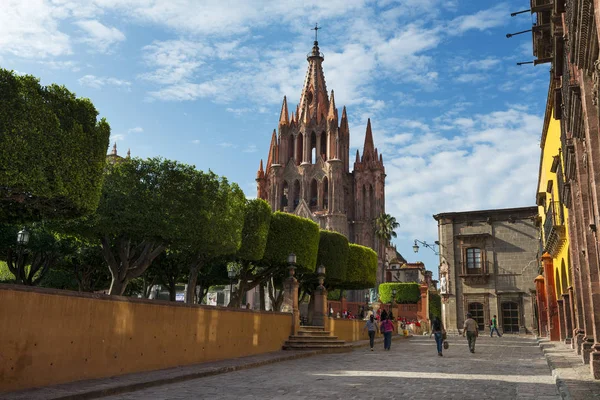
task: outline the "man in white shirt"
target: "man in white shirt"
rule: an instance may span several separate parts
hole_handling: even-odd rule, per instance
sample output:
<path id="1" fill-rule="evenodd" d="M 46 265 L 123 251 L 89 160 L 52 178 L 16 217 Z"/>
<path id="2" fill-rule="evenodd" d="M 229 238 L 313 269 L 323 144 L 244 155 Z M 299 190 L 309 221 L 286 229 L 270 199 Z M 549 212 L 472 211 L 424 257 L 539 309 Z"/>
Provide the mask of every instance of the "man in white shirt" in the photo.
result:
<path id="1" fill-rule="evenodd" d="M 467 318 L 464 323 L 463 332 L 463 337 L 466 335 L 468 342 L 470 352 L 473 353 L 475 352 L 475 345 L 476 339 L 478 335 L 478 327 L 477 322 L 473 319 L 471 314 L 467 312 L 466 316 Z"/>

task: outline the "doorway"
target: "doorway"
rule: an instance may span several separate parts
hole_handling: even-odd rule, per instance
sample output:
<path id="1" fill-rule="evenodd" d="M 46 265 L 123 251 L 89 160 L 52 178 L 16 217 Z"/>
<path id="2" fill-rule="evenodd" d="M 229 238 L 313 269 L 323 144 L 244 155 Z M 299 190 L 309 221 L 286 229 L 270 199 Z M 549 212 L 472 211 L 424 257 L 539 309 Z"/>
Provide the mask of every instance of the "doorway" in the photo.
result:
<path id="1" fill-rule="evenodd" d="M 483 331 L 485 327 L 484 310 L 483 304 L 481 303 L 469 303 L 468 306 L 468 311 L 471 315 L 473 319 L 477 322 L 478 328 L 481 331 Z"/>
<path id="2" fill-rule="evenodd" d="M 501 304 L 502 314 L 502 327 L 504 333 L 519 333 L 519 305 L 515 302 L 505 302 Z"/>

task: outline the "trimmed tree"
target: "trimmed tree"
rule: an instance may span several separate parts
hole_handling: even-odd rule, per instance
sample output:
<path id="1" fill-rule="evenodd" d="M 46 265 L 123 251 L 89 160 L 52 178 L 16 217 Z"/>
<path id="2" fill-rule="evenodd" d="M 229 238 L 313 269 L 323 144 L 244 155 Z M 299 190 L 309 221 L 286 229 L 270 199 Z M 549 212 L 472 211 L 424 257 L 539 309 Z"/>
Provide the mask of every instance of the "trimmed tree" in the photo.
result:
<path id="1" fill-rule="evenodd" d="M 269 279 L 272 270 L 258 262 L 263 259 L 267 243 L 272 214 L 271 209 L 268 203 L 261 199 L 255 199 L 247 202 L 245 211 L 244 222 L 242 233 L 242 243 L 237 255 L 239 261 L 238 280 L 238 289 L 232 294 L 229 306 L 240 308 L 243 294 Z"/>
<path id="2" fill-rule="evenodd" d="M 417 304 L 421 296 L 418 283 L 384 283 L 379 285 L 379 289 L 380 301 L 383 303 L 390 303 L 392 299 L 392 290 L 396 289 L 395 303 L 402 304 Z"/>
<path id="3" fill-rule="evenodd" d="M 431 291 L 429 291 L 429 314 L 430 320 L 432 320 L 436 317 L 440 318 L 440 320 L 442 316 L 441 311 L 442 307 L 441 306 L 441 296 L 438 294 Z"/>
<path id="4" fill-rule="evenodd" d="M 343 285 L 345 289 L 364 289 L 374 287 L 376 282 L 377 264 L 377 253 L 370 248 L 356 244 L 349 244 L 349 257 L 346 281 Z"/>
<path id="5" fill-rule="evenodd" d="M 102 187 L 102 176 L 111 128 L 104 119 L 97 121 L 98 112 L 88 99 L 78 98 L 63 86 L 53 85 L 45 87 L 40 85 L 38 79 L 29 75 L 20 76 L 0 68 L 0 166 L 0 222 L 17 223 L 55 218 L 73 218 L 92 212 L 97 207 Z"/>
<path id="6" fill-rule="evenodd" d="M 326 278 L 325 283 L 328 288 L 333 288 L 338 287 L 345 282 L 348 270 L 349 250 L 349 243 L 347 238 L 343 235 L 337 232 L 324 230 L 320 230 L 320 235 L 317 261 L 317 265 L 324 265 L 326 268 Z"/>

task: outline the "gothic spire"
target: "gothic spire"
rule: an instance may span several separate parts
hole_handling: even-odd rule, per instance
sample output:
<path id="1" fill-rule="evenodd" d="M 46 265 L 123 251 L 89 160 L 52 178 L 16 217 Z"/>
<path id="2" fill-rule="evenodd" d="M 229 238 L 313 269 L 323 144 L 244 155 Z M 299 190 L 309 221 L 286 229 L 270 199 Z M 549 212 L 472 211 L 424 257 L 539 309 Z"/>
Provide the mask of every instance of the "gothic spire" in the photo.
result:
<path id="1" fill-rule="evenodd" d="M 318 124 L 322 117 L 328 115 L 329 102 L 325 80 L 322 67 L 322 63 L 324 58 L 319 49 L 318 42 L 319 41 L 315 40 L 312 50 L 307 56 L 307 60 L 309 64 L 308 69 L 300 98 L 300 116 L 299 121 L 309 121 L 314 117 Z"/>
<path id="2" fill-rule="evenodd" d="M 111 154 L 116 156 L 117 154 L 117 146 L 116 141 L 113 146 Z"/>
<path id="3" fill-rule="evenodd" d="M 376 160 L 375 148 L 374 147 L 370 118 L 369 117 L 367 125 L 364 145 L 363 150 L 363 160 L 370 160 L 374 158 L 374 156 Z"/>
<path id="4" fill-rule="evenodd" d="M 327 117 L 327 118 L 329 121 L 333 120 L 337 120 L 337 110 L 335 106 L 334 93 L 334 92 L 332 89 L 331 94 L 329 107 L 329 111 Z"/>
<path id="5" fill-rule="evenodd" d="M 261 179 L 264 178 L 263 160 L 261 158 L 260 162 L 260 166 L 259 169 L 257 173 L 257 179 Z"/>
<path id="6" fill-rule="evenodd" d="M 267 160 L 267 168 L 266 166 L 267 171 L 269 171 L 272 164 L 276 164 L 278 163 L 278 159 L 277 154 L 278 153 L 277 142 L 276 130 L 274 129 L 273 131 L 272 138 L 269 150 L 269 154 Z"/>
<path id="7" fill-rule="evenodd" d="M 280 115 L 279 125 L 288 125 L 289 122 L 288 117 L 288 109 L 286 96 L 284 96 L 282 107 Z"/>

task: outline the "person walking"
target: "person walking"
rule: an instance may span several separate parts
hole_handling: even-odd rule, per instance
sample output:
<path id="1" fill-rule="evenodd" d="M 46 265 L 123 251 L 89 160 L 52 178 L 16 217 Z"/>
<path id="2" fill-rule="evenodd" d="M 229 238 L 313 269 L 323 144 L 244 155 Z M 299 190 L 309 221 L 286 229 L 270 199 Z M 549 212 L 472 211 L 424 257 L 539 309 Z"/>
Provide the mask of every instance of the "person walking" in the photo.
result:
<path id="1" fill-rule="evenodd" d="M 383 320 L 382 321 L 380 325 L 380 331 L 383 333 L 384 337 L 384 350 L 390 350 L 391 346 L 391 339 L 394 328 L 394 324 L 388 319 L 387 318 Z"/>
<path id="2" fill-rule="evenodd" d="M 490 337 L 494 337 L 493 336 L 494 329 L 496 332 L 498 337 L 500 337 L 502 336 L 499 332 L 497 328 L 497 319 L 496 315 L 493 315 L 493 317 L 490 322 Z"/>
<path id="3" fill-rule="evenodd" d="M 463 330 L 463 338 L 466 335 L 468 341 L 469 349 L 471 353 L 475 353 L 475 345 L 476 339 L 478 335 L 478 326 L 476 321 L 472 317 L 471 313 L 467 313 L 466 316 L 467 319 L 465 320 Z"/>
<path id="4" fill-rule="evenodd" d="M 439 318 L 440 317 L 435 317 L 432 323 L 432 331 L 430 335 L 430 339 L 433 334 L 434 334 L 437 347 L 438 354 L 439 356 L 443 356 L 442 350 L 445 331 L 442 323 Z"/>
<path id="5" fill-rule="evenodd" d="M 371 351 L 374 351 L 374 341 L 376 332 L 379 330 L 377 324 L 373 315 L 370 315 L 369 319 L 367 320 L 364 328 L 368 331 L 369 338 L 369 342 Z"/>

